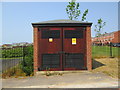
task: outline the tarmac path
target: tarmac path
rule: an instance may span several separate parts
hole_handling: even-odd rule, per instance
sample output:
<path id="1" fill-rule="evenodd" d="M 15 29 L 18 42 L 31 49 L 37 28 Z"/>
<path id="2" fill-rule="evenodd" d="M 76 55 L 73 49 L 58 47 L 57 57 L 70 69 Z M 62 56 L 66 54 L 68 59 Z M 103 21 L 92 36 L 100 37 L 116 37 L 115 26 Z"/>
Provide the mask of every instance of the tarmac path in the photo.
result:
<path id="1" fill-rule="evenodd" d="M 75 73 L 66 73 L 61 76 L 59 75 L 47 76 L 43 75 L 39 75 L 31 77 L 23 78 L 15 78 L 3 79 L 2 82 L 2 87 L 5 88 L 118 88 L 118 84 L 119 84 L 117 79 L 113 78 L 110 77 L 102 73 L 94 73 L 86 71 L 85 72 Z"/>

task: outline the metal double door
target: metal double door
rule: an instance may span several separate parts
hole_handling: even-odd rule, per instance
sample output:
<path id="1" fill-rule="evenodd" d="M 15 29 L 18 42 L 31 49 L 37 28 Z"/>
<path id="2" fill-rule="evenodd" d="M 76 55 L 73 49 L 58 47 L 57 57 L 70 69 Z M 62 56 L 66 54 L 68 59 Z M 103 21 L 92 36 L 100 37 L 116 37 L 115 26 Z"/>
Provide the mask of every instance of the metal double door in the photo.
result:
<path id="1" fill-rule="evenodd" d="M 39 43 L 40 49 L 40 69 L 43 70 L 49 69 L 52 70 L 75 70 L 84 69 L 85 67 L 85 55 L 84 57 L 85 51 L 85 31 L 84 27 L 48 27 L 46 28 L 40 28 L 39 33 L 40 31 L 40 45 Z"/>

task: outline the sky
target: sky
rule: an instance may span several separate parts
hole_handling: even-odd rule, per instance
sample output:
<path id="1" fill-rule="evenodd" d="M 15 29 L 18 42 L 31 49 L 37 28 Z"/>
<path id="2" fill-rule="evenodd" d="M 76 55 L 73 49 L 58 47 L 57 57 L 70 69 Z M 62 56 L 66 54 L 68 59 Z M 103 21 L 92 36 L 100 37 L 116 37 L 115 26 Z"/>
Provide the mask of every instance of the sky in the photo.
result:
<path id="1" fill-rule="evenodd" d="M 1 4 L 0 2 L 0 7 L 2 4 L 2 22 L 0 22 L 0 24 L 2 28 L 2 42 L 0 42 L 0 44 L 7 44 L 23 42 L 27 42 L 32 43 L 33 41 L 33 29 L 31 23 L 39 22 L 44 21 L 60 19 L 69 19 L 67 15 L 65 10 L 67 5 L 68 5 L 68 2 L 4 2 Z M 101 18 L 103 18 L 101 19 L 107 23 L 103 29 L 102 33 L 106 32 L 110 33 L 109 32 L 117 31 L 118 29 L 118 3 L 116 2 L 79 2 L 80 4 L 81 15 L 78 20 L 81 20 L 82 15 L 85 10 L 87 9 L 89 10 L 86 21 L 94 23 L 93 24 L 91 29 L 92 33 L 91 36 L 94 37 L 95 35 L 95 30 L 94 32 L 95 26 L 96 23 L 97 25 L 97 20 Z"/>

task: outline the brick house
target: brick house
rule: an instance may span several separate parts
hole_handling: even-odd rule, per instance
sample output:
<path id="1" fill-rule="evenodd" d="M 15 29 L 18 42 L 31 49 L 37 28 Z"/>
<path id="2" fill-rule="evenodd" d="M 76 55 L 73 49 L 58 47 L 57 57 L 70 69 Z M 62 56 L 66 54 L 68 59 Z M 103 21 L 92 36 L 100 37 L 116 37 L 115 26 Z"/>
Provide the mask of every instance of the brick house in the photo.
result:
<path id="1" fill-rule="evenodd" d="M 92 41 L 93 46 L 94 44 L 105 45 L 111 43 L 109 42 L 116 43 L 120 43 L 120 39 L 119 38 L 120 34 L 120 30 L 114 32 L 103 34 L 102 36 L 98 37 L 94 37 L 93 36 Z"/>

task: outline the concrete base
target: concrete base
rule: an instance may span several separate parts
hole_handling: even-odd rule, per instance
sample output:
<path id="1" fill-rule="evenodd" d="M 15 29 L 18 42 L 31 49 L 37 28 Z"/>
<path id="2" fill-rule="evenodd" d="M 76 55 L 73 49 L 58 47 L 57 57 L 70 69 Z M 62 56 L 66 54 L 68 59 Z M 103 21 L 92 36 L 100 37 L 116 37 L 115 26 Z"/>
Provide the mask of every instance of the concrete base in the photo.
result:
<path id="1" fill-rule="evenodd" d="M 87 72 L 85 73 L 89 72 L 88 73 L 90 72 L 86 70 L 81 70 L 83 71 L 79 70 L 77 71 L 37 71 L 35 75 L 46 75 L 46 73 L 49 73 L 54 75 L 54 74 L 58 75 L 56 74 L 61 74 L 74 73 L 80 73 Z"/>

